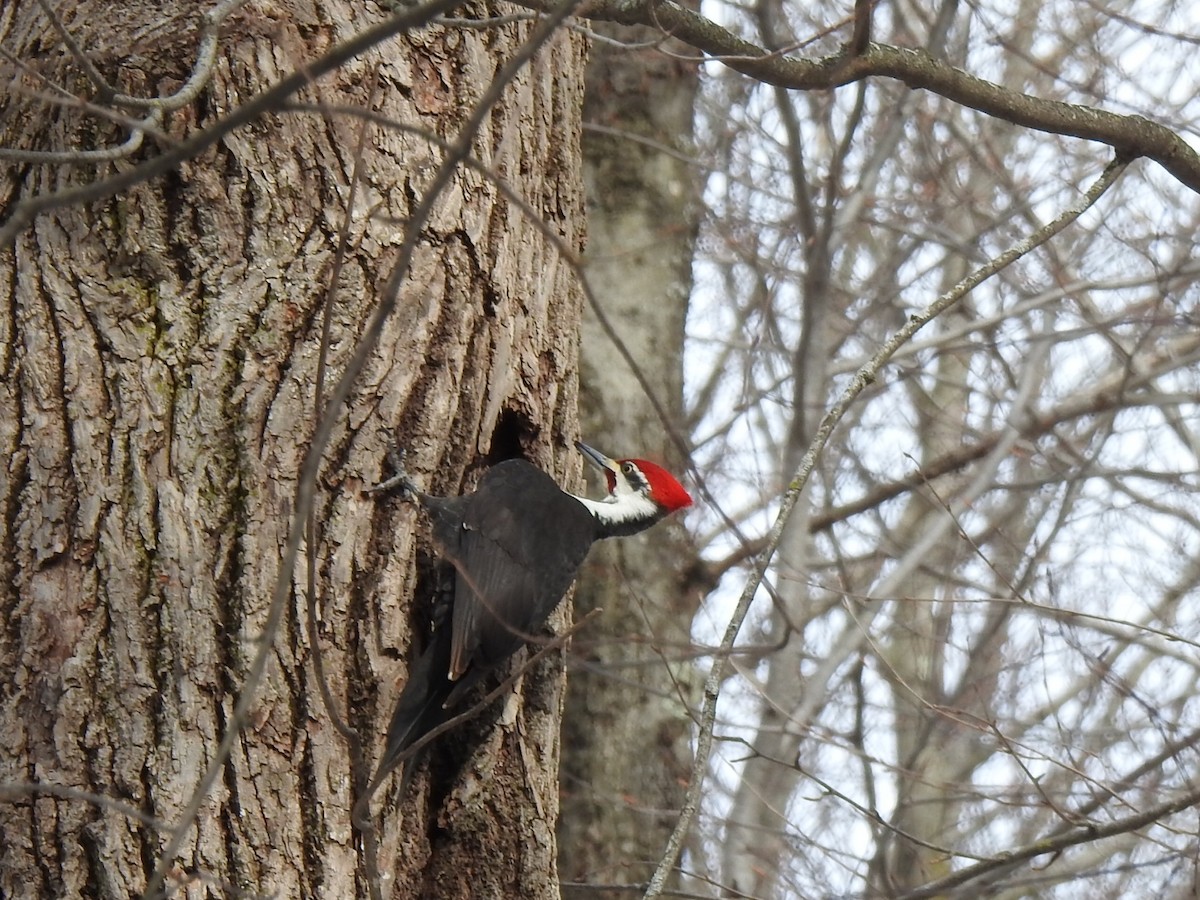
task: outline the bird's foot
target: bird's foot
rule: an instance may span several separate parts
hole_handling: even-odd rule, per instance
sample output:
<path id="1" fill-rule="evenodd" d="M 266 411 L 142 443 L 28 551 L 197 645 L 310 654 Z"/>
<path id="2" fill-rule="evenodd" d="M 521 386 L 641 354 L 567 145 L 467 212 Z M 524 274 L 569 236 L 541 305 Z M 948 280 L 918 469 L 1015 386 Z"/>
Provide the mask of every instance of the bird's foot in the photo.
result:
<path id="1" fill-rule="evenodd" d="M 405 494 L 407 499 L 414 499 L 420 496 L 421 492 L 407 472 L 404 463 L 406 451 L 398 449 L 393 437 L 389 442 L 387 456 L 394 473 L 390 478 L 364 489 L 363 493 L 368 495 L 385 492 L 397 487 Z"/>

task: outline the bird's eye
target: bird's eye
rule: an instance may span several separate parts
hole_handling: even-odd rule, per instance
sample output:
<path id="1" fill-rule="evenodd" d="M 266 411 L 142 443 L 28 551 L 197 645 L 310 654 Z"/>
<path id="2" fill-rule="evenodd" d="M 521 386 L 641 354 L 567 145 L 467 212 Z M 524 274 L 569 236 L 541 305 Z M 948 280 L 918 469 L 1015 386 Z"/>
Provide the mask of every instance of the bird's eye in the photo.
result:
<path id="1" fill-rule="evenodd" d="M 632 475 L 636 472 L 636 467 L 630 462 L 626 462 L 621 465 L 621 469 L 624 474 L 628 475 Z"/>

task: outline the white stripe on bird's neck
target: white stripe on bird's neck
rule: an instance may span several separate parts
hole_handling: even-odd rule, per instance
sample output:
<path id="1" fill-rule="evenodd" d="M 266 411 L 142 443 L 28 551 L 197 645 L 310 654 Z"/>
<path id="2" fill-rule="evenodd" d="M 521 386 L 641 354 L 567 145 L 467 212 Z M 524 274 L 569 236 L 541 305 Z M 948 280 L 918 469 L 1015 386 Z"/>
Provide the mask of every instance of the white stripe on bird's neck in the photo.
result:
<path id="1" fill-rule="evenodd" d="M 652 522 L 658 518 L 661 511 L 657 504 L 642 493 L 630 491 L 611 495 L 603 501 L 597 501 L 589 498 L 573 495 L 603 527 L 610 528 L 644 522 Z"/>

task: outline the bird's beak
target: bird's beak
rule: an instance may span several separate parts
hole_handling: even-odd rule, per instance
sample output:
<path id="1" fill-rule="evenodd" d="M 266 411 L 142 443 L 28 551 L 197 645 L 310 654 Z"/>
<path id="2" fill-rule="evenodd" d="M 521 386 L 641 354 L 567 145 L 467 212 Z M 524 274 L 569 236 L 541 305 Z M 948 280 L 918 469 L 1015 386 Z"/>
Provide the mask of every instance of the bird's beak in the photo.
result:
<path id="1" fill-rule="evenodd" d="M 615 473 L 619 471 L 619 464 L 614 460 L 608 457 L 591 447 L 580 441 L 576 441 L 575 446 L 595 467 L 604 472 Z"/>

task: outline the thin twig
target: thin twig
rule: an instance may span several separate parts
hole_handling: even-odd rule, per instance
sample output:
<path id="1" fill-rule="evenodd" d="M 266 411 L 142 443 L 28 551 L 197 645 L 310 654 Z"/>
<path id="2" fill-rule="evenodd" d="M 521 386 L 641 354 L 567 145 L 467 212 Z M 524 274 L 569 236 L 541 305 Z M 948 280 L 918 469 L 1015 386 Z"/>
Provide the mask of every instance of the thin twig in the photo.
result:
<path id="1" fill-rule="evenodd" d="M 156 830 L 162 830 L 165 826 L 161 820 L 129 804 L 115 800 L 112 797 L 62 785 L 39 782 L 2 782 L 0 786 L 0 801 L 10 801 L 25 796 L 47 795 L 69 800 L 89 803 L 99 808 L 115 812 Z"/>
<path id="2" fill-rule="evenodd" d="M 854 26 L 852 36 L 847 49 L 850 55 L 859 55 L 866 51 L 871 41 L 871 17 L 873 0 L 855 0 Z"/>
<path id="3" fill-rule="evenodd" d="M 166 97 L 142 98 L 120 93 L 106 81 L 77 44 L 47 0 L 38 0 L 63 42 L 99 92 L 102 102 L 146 111 L 144 117 L 137 120 L 79 97 L 54 84 L 2 47 L 0 53 L 17 67 L 51 87 L 55 92 L 64 94 L 79 108 L 123 125 L 129 129 L 129 135 L 121 144 L 92 150 L 25 150 L 0 147 L 0 159 L 39 164 L 89 165 L 130 157 L 141 148 L 148 133 L 163 139 L 162 129 L 164 114 L 192 103 L 211 78 L 216 59 L 220 24 L 247 0 L 228 0 L 205 14 L 196 60 L 188 80 L 178 91 Z"/>
<path id="4" fill-rule="evenodd" d="M 586 614 L 565 631 L 545 641 L 543 646 L 476 703 L 464 711 L 455 715 L 424 734 L 401 752 L 396 759 L 398 764 L 412 759 L 416 754 L 442 735 L 483 712 L 490 704 L 511 690 L 518 680 L 549 654 L 564 646 L 603 610 L 596 608 Z M 380 773 L 370 786 L 369 793 L 360 802 L 368 802 L 381 784 L 391 775 L 394 766 Z"/>
<path id="5" fill-rule="evenodd" d="M 307 595 L 306 616 L 307 634 L 315 678 L 322 701 L 333 725 L 346 742 L 352 781 L 352 796 L 361 796 L 369 791 L 370 774 L 361 734 L 344 719 L 329 684 L 325 669 L 322 643 L 318 629 L 317 562 L 318 529 L 314 504 L 307 517 L 306 556 Z M 313 399 L 313 427 L 326 413 L 324 394 L 332 327 L 332 315 L 350 242 L 350 233 L 366 152 L 367 139 L 372 130 L 364 119 L 359 126 L 343 220 L 341 224 L 322 311 L 322 322 Z M 370 900 L 382 900 L 378 867 L 377 842 L 364 830 L 362 837 L 363 861 Z M 379 89 L 379 66 L 374 66 L 365 102 L 368 108 L 373 106 Z"/>
<path id="6" fill-rule="evenodd" d="M 143 98 L 117 93 L 112 98 L 113 104 L 159 111 L 172 111 L 183 107 L 193 102 L 210 79 L 215 65 L 221 25 L 232 13 L 245 4 L 248 0 L 225 0 L 221 4 L 204 14 L 199 44 L 191 76 L 176 92 L 166 97 Z"/>
<path id="7" fill-rule="evenodd" d="M 18 234 L 41 213 L 66 206 L 95 202 L 172 171 L 185 162 L 196 157 L 234 131 L 278 107 L 294 94 L 380 43 L 407 31 L 427 24 L 429 20 L 458 6 L 463 0 L 429 0 L 358 34 L 335 46 L 309 65 L 290 74 L 244 103 L 226 116 L 157 156 L 129 169 L 91 183 L 33 196 L 14 205 L 11 214 L 0 230 L 0 248 L 12 244 Z M 234 6 L 242 0 L 228 0 Z"/>
<path id="8" fill-rule="evenodd" d="M 1149 808 L 1137 814 L 1102 825 L 1088 824 L 1070 826 L 1055 836 L 1042 839 L 1015 850 L 1005 852 L 987 860 L 966 867 L 952 874 L 928 883 L 917 889 L 898 896 L 897 900 L 918 900 L 945 894 L 949 890 L 988 875 L 995 875 L 1040 856 L 1055 854 L 1080 843 L 1090 843 L 1138 830 L 1169 816 L 1200 804 L 1200 788 L 1194 788 L 1187 793 Z"/>
<path id="9" fill-rule="evenodd" d="M 114 95 L 116 91 L 106 80 L 79 46 L 48 0 L 38 0 L 38 3 L 72 56 L 100 94 L 102 100 L 106 100 Z"/>

